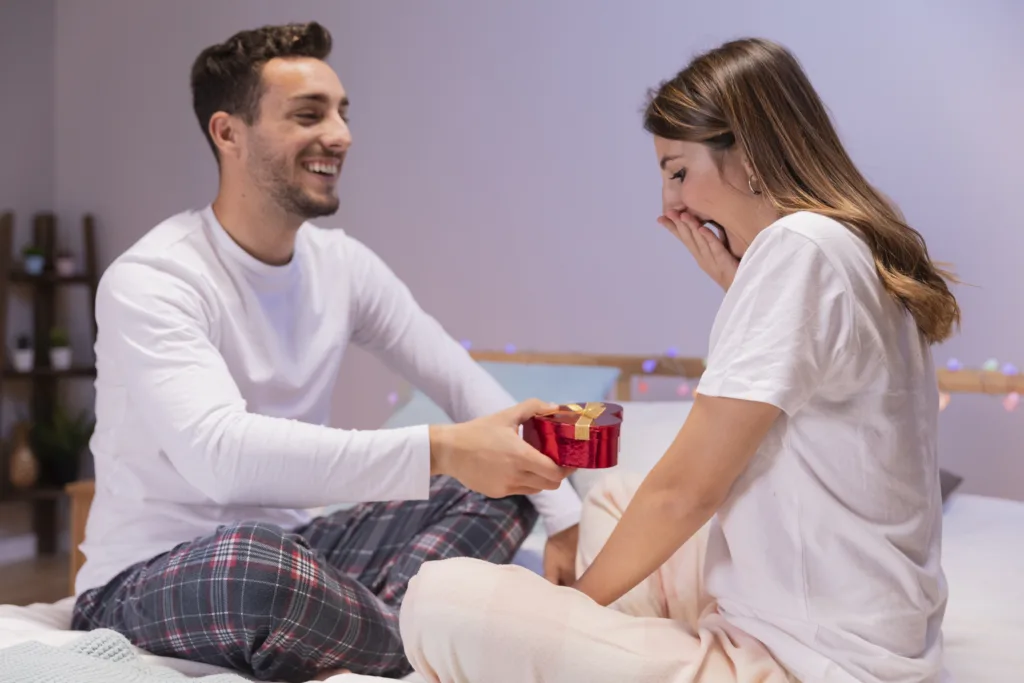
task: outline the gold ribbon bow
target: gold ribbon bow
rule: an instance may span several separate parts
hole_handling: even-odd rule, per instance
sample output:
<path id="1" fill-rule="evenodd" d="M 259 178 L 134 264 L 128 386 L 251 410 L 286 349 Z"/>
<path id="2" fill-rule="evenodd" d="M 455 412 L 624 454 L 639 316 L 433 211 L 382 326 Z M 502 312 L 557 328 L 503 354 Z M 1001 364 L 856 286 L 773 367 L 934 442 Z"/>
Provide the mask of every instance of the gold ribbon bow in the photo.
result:
<path id="1" fill-rule="evenodd" d="M 591 424 L 597 417 L 605 411 L 605 404 L 598 402 L 589 402 L 583 407 L 577 404 L 566 404 L 569 409 L 580 416 L 575 425 L 574 430 L 574 438 L 577 440 L 589 440 Z"/>

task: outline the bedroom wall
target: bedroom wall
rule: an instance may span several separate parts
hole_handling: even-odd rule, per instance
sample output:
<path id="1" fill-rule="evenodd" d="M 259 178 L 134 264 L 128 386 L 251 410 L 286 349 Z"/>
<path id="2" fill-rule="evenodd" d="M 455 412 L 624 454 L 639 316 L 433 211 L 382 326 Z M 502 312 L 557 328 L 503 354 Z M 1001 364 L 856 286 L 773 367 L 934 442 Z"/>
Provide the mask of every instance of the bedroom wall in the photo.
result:
<path id="1" fill-rule="evenodd" d="M 53 0 L 6 0 L 0 4 L 0 143 L 0 213 L 12 211 L 15 219 L 15 249 L 20 249 L 30 238 L 34 213 L 53 210 L 55 197 L 54 108 L 54 48 L 55 6 Z M 7 337 L 3 342 L 5 349 L 12 347 L 17 336 L 31 329 L 29 290 L 14 289 L 9 301 Z M 8 381 L 2 396 L 0 434 L 5 434 L 12 423 L 24 414 L 26 384 Z"/>
<path id="2" fill-rule="evenodd" d="M 654 354 L 673 345 L 686 354 L 702 355 L 720 295 L 658 224 L 660 183 L 650 141 L 639 126 L 644 90 L 676 72 L 694 52 L 735 36 L 754 33 L 782 41 L 796 52 L 830 108 L 853 157 L 925 235 L 935 257 L 952 261 L 968 285 L 958 290 L 965 313 L 963 334 L 936 351 L 940 363 L 953 355 L 974 366 L 991 357 L 1024 365 L 1024 316 L 1020 315 L 1020 162 L 1024 150 L 1024 48 L 1019 40 L 1024 5 L 996 0 L 971 4 L 917 0 L 822 4 L 808 0 L 767 5 L 751 0 L 709 4 L 660 1 L 596 4 L 559 0 L 483 4 L 438 0 L 429 3 L 223 0 L 141 4 L 130 0 L 56 1 L 55 197 L 63 214 L 95 211 L 102 227 L 101 256 L 104 265 L 165 216 L 212 199 L 216 172 L 190 109 L 186 74 L 199 49 L 238 30 L 271 22 L 318 19 L 336 34 L 333 64 L 350 92 L 355 143 L 341 183 L 342 211 L 323 225 L 343 226 L 380 253 L 451 332 L 480 346 Z M 1024 407 L 1010 415 L 993 399 L 957 396 L 942 418 L 943 463 L 966 476 L 965 489 L 1024 499 L 1024 459 L 1015 446 L 1024 436 Z M 343 368 L 335 419 L 340 426 L 375 427 L 388 412 L 386 396 L 399 382 L 374 360 L 354 350 Z M 583 300 L 583 287 L 597 287 L 593 300 Z"/>

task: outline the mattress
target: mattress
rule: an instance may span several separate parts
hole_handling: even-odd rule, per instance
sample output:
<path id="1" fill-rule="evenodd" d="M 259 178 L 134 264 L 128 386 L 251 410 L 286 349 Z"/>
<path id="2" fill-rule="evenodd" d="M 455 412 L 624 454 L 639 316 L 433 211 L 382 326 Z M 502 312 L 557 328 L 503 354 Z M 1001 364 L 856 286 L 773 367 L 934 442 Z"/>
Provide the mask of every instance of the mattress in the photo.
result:
<path id="1" fill-rule="evenodd" d="M 70 631 L 69 627 L 74 599 L 67 598 L 52 604 L 36 604 L 25 607 L 0 605 L 0 649 L 28 641 L 33 641 L 57 647 L 67 644 L 82 636 L 80 632 Z M 199 677 L 228 671 L 219 667 L 153 655 L 140 651 L 140 655 L 147 665 L 157 668 L 170 669 L 190 677 Z M 388 681 L 394 683 L 394 679 L 390 679 L 352 674 L 340 674 L 323 679 L 332 683 L 364 683 Z M 402 680 L 425 683 L 424 679 L 414 674 Z M 1 670 L 0 680 L 5 680 Z"/>
<path id="2" fill-rule="evenodd" d="M 56 647 L 63 646 L 81 637 L 83 633 L 69 630 L 74 600 L 70 597 L 51 604 L 39 603 L 27 606 L 0 605 L 0 649 L 32 641 Z M 143 660 L 150 666 L 174 670 L 189 677 L 197 677 L 226 672 L 222 668 L 183 660 L 158 656 L 138 651 Z M 542 552 L 546 539 L 541 529 L 541 525 L 537 525 L 537 530 L 525 540 L 513 562 L 539 573 L 542 571 Z M 395 680 L 354 674 L 339 674 L 325 679 L 331 683 L 364 683 Z M 411 683 L 425 683 L 423 678 L 414 673 L 403 679 Z M 0 671 L 0 681 L 4 681 L 3 671 Z"/>
<path id="3" fill-rule="evenodd" d="M 967 494 L 954 494 L 944 515 L 943 562 L 949 585 L 950 597 L 944 624 L 947 668 L 956 682 L 1017 683 L 1024 668 L 1024 542 L 1024 503 Z M 0 649 L 30 640 L 58 646 L 69 642 L 82 635 L 68 630 L 73 599 L 69 598 L 53 604 L 38 604 L 27 607 L 0 606 Z M 222 671 L 214 667 L 144 654 L 145 660 L 155 666 L 168 667 L 190 676 L 200 676 Z M 538 560 L 544 537 L 533 535 L 525 545 L 518 561 L 529 565 L 529 557 Z M 328 679 L 332 683 L 363 683 L 385 679 L 341 673 Z M 424 681 L 414 674 L 406 680 Z"/>
<path id="4" fill-rule="evenodd" d="M 943 522 L 943 565 L 949 588 L 949 600 L 943 628 L 947 667 L 955 682 L 1010 683 L 1020 681 L 1024 665 L 1024 503 L 967 494 L 954 494 L 948 503 Z"/>

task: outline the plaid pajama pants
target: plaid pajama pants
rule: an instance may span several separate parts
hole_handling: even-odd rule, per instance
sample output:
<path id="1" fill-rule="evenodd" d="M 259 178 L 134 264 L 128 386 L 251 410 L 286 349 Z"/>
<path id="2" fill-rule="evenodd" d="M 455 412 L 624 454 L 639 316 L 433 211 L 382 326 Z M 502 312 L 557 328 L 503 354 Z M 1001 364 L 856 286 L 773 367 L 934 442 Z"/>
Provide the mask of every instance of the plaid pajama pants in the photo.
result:
<path id="1" fill-rule="evenodd" d="M 453 557 L 473 557 L 500 564 L 509 562 L 537 520 L 537 512 L 524 497 L 490 499 L 466 489 L 453 479 L 439 476 L 432 481 L 429 500 L 366 504 L 315 519 L 304 527 L 291 531 L 265 523 L 243 522 L 221 527 L 214 534 L 181 544 L 166 553 L 126 569 L 106 585 L 81 593 L 75 604 L 72 629 L 109 628 L 121 633 L 146 652 L 224 666 L 263 680 L 306 681 L 324 671 L 341 668 L 364 674 L 398 678 L 411 672 L 399 635 L 398 614 L 408 583 L 424 562 Z"/>

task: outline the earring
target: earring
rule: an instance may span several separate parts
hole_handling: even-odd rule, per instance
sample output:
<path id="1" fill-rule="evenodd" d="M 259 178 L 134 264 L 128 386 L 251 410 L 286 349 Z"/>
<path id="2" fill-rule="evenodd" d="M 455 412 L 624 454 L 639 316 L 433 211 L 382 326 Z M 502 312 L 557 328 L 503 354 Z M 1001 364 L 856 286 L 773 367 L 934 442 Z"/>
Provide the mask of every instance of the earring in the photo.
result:
<path id="1" fill-rule="evenodd" d="M 748 187 L 750 191 L 753 195 L 761 195 L 761 190 L 754 188 L 754 182 L 755 176 L 751 175 L 748 179 Z"/>

